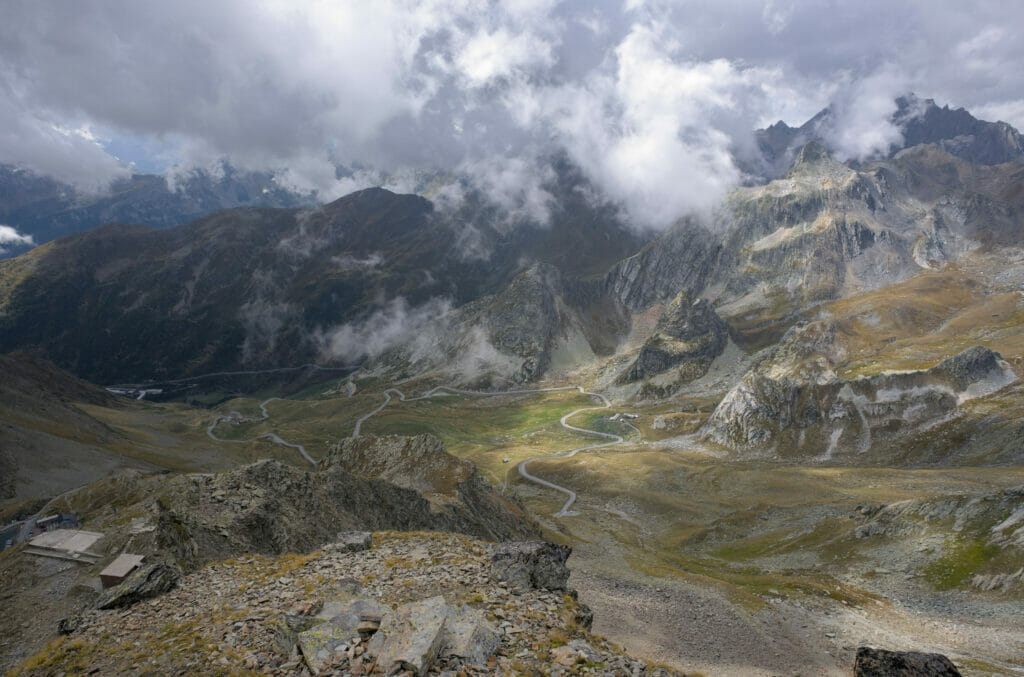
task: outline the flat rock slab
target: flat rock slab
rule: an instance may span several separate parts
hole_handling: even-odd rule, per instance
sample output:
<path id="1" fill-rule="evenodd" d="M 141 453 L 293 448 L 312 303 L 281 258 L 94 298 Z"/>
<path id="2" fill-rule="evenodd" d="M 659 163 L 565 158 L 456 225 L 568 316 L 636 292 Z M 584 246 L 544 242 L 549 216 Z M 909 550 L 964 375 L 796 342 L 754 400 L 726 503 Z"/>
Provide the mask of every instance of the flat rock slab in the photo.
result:
<path id="1" fill-rule="evenodd" d="M 854 677 L 962 677 L 960 673 L 952 662 L 944 655 L 933 653 L 891 651 L 866 647 L 859 647 L 856 656 L 854 670 Z"/>
<path id="2" fill-rule="evenodd" d="M 446 622 L 444 646 L 442 653 L 448 656 L 458 656 L 473 665 L 483 665 L 489 657 L 493 655 L 501 644 L 501 638 L 497 631 L 480 612 L 466 606 L 450 607 Z"/>
<path id="3" fill-rule="evenodd" d="M 329 665 L 337 648 L 346 645 L 358 635 L 359 623 L 367 618 L 380 619 L 390 610 L 375 599 L 362 597 L 343 602 L 332 601 L 326 602 L 317 617 L 322 622 L 299 634 L 297 641 L 308 666 L 313 673 L 317 674 Z"/>
<path id="4" fill-rule="evenodd" d="M 404 605 L 385 615 L 378 631 L 374 634 L 367 647 L 367 652 L 376 657 L 378 664 L 386 676 L 405 670 L 410 670 L 419 676 L 425 675 L 439 655 L 447 636 L 445 630 L 450 608 L 440 595 Z"/>

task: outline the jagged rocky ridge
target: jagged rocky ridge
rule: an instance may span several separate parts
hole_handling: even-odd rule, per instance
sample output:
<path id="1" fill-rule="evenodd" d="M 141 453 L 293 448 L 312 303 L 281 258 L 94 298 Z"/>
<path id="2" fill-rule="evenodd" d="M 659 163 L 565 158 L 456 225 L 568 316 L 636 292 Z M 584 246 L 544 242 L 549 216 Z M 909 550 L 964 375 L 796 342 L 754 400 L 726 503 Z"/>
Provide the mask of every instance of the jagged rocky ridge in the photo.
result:
<path id="1" fill-rule="evenodd" d="M 21 544 L 9 549 L 0 560 L 0 577 L 16 589 L 33 590 L 33 611 L 0 617 L 0 631 L 16 646 L 35 646 L 55 628 L 58 618 L 80 612 L 98 601 L 94 588 L 99 571 L 123 551 L 146 556 L 146 566 L 120 599 L 100 600 L 105 606 L 119 607 L 173 587 L 180 577 L 209 563 L 246 554 L 272 556 L 310 552 L 336 540 L 339 532 L 351 530 L 450 531 L 488 540 L 516 540 L 536 538 L 540 529 L 515 500 L 505 498 L 484 482 L 471 465 L 448 454 L 436 438 L 425 434 L 414 438 L 365 436 L 337 446 L 314 472 L 268 459 L 218 474 L 148 475 L 130 470 L 67 493 L 43 510 L 75 512 L 85 529 L 105 534 L 91 549 L 101 556 L 97 565 L 64 567 L 59 595 L 50 594 L 50 587 L 35 588 L 40 573 L 33 560 L 21 554 Z M 377 454 L 390 454 L 395 466 L 378 467 L 361 461 L 375 458 Z M 23 621 L 29 616 L 50 625 L 41 629 Z M 417 467 L 431 471 L 416 476 Z"/>
<path id="2" fill-rule="evenodd" d="M 664 233 L 641 252 L 611 270 L 605 284 L 626 306 L 638 309 L 653 303 L 668 303 L 681 289 L 711 301 L 719 315 L 735 329 L 739 339 L 757 344 L 776 340 L 792 320 L 791 315 L 814 304 L 889 285 L 958 260 L 979 247 L 1015 245 L 1024 229 L 1022 194 L 1013 189 L 1024 169 L 1021 165 L 974 166 L 933 146 L 918 146 L 894 157 L 854 169 L 835 160 L 825 147 L 813 142 L 803 147 L 787 175 L 766 185 L 735 190 L 708 228 L 684 220 Z"/>
<path id="3" fill-rule="evenodd" d="M 904 149 L 923 144 L 936 144 L 951 154 L 975 164 L 991 165 L 1024 160 L 1024 141 L 1018 131 L 1005 122 L 989 122 L 977 119 L 963 108 L 950 109 L 948 105 L 940 107 L 931 99 L 921 99 L 912 93 L 898 98 L 890 121 L 901 131 L 902 140 L 890 146 L 886 154 L 890 157 Z M 834 124 L 834 113 L 828 106 L 799 127 L 792 127 L 781 121 L 756 132 L 756 141 L 762 157 L 743 163 L 748 172 L 773 178 L 785 172 L 799 148 L 810 141 L 826 144 Z"/>

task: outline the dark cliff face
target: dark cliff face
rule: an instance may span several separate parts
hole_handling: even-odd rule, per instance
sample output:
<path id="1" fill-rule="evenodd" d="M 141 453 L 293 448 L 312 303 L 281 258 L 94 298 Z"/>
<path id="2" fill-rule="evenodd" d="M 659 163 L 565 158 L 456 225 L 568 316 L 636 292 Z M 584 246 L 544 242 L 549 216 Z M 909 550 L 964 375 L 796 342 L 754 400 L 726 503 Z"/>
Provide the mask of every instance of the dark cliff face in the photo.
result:
<path id="1" fill-rule="evenodd" d="M 703 299 L 694 300 L 685 292 L 681 292 L 666 309 L 652 335 L 644 344 L 634 363 L 624 374 L 624 382 L 645 380 L 673 369 L 678 369 L 677 383 L 685 383 L 705 375 L 711 363 L 725 348 L 729 335 L 728 325 L 716 314 L 710 303 Z"/>
<path id="2" fill-rule="evenodd" d="M 444 382 L 482 388 L 497 388 L 536 380 L 555 368 L 573 367 L 613 350 L 619 338 L 628 331 L 629 321 L 622 306 L 601 293 L 599 281 L 568 279 L 553 265 L 537 264 L 518 275 L 496 293 L 472 301 L 421 327 L 411 335 L 369 362 L 367 368 L 394 381 L 428 373 L 443 377 Z"/>
<path id="3" fill-rule="evenodd" d="M 668 303 L 682 290 L 694 295 L 705 287 L 721 253 L 722 245 L 720 239 L 707 228 L 693 220 L 685 219 L 671 227 L 638 252 L 613 266 L 605 277 L 605 292 L 631 310 L 641 310 L 655 303 Z"/>
<path id="4" fill-rule="evenodd" d="M 897 110 L 893 118 L 899 122 L 903 137 L 902 146 L 893 149 L 892 154 L 900 150 L 923 144 L 935 144 L 951 154 L 978 165 L 993 165 L 1010 162 L 1017 162 L 1024 159 L 1024 138 L 1012 127 L 1004 122 L 989 122 L 977 119 L 963 108 L 951 109 L 947 106 L 938 107 L 932 99 L 921 100 L 910 95 L 897 99 Z"/>

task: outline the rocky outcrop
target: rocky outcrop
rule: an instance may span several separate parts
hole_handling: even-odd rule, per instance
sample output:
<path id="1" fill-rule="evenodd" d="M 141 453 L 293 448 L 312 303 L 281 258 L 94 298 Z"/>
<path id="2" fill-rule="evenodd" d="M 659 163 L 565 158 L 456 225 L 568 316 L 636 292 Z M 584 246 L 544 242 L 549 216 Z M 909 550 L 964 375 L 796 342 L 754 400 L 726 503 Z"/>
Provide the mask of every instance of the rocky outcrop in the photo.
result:
<path id="1" fill-rule="evenodd" d="M 842 360 L 844 348 L 836 339 L 834 327 L 825 321 L 795 326 L 772 353 L 741 378 L 740 382 L 723 398 L 700 433 L 704 440 L 726 447 L 763 455 L 815 456 L 825 461 L 872 451 L 883 453 L 888 441 L 920 429 L 956 412 L 961 402 L 991 393 L 1017 380 L 1014 372 L 997 353 L 977 345 L 928 369 L 897 373 L 886 373 L 849 379 L 838 378 L 834 367 Z"/>
<path id="2" fill-rule="evenodd" d="M 539 528 L 518 503 L 499 494 L 481 478 L 473 465 L 447 454 L 439 440 L 429 435 L 411 438 L 365 436 L 341 446 L 345 451 L 332 452 L 315 472 L 266 459 L 228 472 L 210 475 L 134 476 L 133 483 L 116 489 L 101 487 L 108 494 L 115 490 L 117 502 L 133 514 L 146 515 L 151 527 L 130 535 L 130 526 L 107 530 L 109 547 L 123 547 L 130 537 L 133 551 L 146 555 L 147 561 L 172 563 L 189 572 L 207 562 L 248 553 L 275 555 L 287 552 L 308 552 L 325 545 L 336 550 L 355 550 L 369 546 L 367 533 L 344 533 L 386 529 L 452 531 L 492 540 L 536 537 Z M 378 467 L 372 461 L 377 451 L 395 463 Z"/>
<path id="3" fill-rule="evenodd" d="M 376 658 L 384 673 L 389 675 L 405 670 L 410 670 L 418 677 L 422 677 L 434 663 L 444 646 L 448 607 L 443 597 L 435 596 L 418 602 L 406 604 L 385 615 L 379 630 L 374 635 L 367 648 L 368 652 Z"/>
<path id="4" fill-rule="evenodd" d="M 362 628 L 379 626 L 382 620 L 391 610 L 375 599 L 360 594 L 343 601 L 329 601 L 323 604 L 321 611 L 310 622 L 311 627 L 298 634 L 295 639 L 312 673 L 318 674 L 333 661 L 339 649 L 347 649 L 353 638 L 359 636 Z"/>
<path id="5" fill-rule="evenodd" d="M 854 677 L 960 677 L 960 673 L 952 662 L 943 655 L 932 653 L 892 651 L 861 646 L 857 651 L 854 669 Z"/>
<path id="6" fill-rule="evenodd" d="M 973 535 L 976 540 L 990 546 L 1014 548 L 1024 552 L 1024 485 L 1002 491 L 978 495 L 954 495 L 932 500 L 908 500 L 885 505 L 861 505 L 852 516 L 858 522 L 853 534 L 857 539 L 881 536 L 892 538 L 907 538 L 920 535 L 933 525 L 948 524 L 953 532 Z M 1011 570 L 1004 573 L 1011 575 L 1017 573 Z"/>
<path id="7" fill-rule="evenodd" d="M 549 590 L 567 590 L 566 585 L 570 572 L 565 563 L 572 551 L 571 546 L 561 546 L 543 541 L 501 543 L 496 546 L 492 553 L 491 575 L 495 580 L 504 581 L 522 588 L 529 588 Z"/>
<path id="8" fill-rule="evenodd" d="M 372 533 L 363 531 L 355 531 L 351 532 L 345 532 L 338 534 L 334 542 L 325 547 L 330 549 L 335 552 L 359 552 L 370 548 L 372 541 Z"/>
<path id="9" fill-rule="evenodd" d="M 326 472 L 342 471 L 369 481 L 382 481 L 399 488 L 413 491 L 425 498 L 438 515 L 449 515 L 453 522 L 464 526 L 452 530 L 497 540 L 517 538 L 527 533 L 537 533 L 535 524 L 521 505 L 497 493 L 482 477 L 474 464 L 449 454 L 439 438 L 426 434 L 417 436 L 367 435 L 343 440 L 331 446 L 322 464 Z"/>
<path id="10" fill-rule="evenodd" d="M 670 304 L 661 318 L 653 334 L 646 341 L 632 365 L 627 369 L 622 378 L 623 382 L 633 382 L 648 379 L 674 369 L 675 381 L 680 384 L 689 382 L 706 374 L 711 363 L 724 350 L 729 338 L 729 327 L 716 313 L 709 302 L 703 299 L 694 300 L 685 292 L 680 292 Z"/>
<path id="11" fill-rule="evenodd" d="M 489 544 L 453 534 L 377 532 L 371 549 L 358 552 L 321 551 L 301 557 L 293 554 L 277 557 L 247 556 L 209 565 L 183 577 L 174 593 L 125 609 L 93 610 L 72 627 L 69 640 L 47 646 L 14 674 L 76 674 L 82 672 L 82 648 L 88 647 L 88 670 L 111 675 L 136 673 L 141 662 L 154 674 L 215 674 L 227 671 L 290 675 L 311 674 L 364 675 L 410 670 L 415 673 L 492 675 L 550 674 L 554 665 L 577 674 L 614 674 L 672 677 L 681 673 L 638 660 L 575 622 L 581 605 L 569 595 L 530 587 L 518 589 L 492 578 Z"/>
<path id="12" fill-rule="evenodd" d="M 130 606 L 140 601 L 158 596 L 174 588 L 181 577 L 181 571 L 177 566 L 161 563 L 152 563 L 143 565 L 118 585 L 100 596 L 96 604 L 97 609 L 111 609 Z"/>

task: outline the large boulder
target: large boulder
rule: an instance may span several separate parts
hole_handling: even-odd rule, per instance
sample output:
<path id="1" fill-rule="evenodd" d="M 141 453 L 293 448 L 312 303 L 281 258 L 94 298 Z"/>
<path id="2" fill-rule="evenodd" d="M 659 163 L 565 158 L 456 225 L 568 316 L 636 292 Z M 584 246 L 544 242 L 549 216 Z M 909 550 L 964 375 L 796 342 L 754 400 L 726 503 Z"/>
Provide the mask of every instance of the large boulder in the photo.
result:
<path id="1" fill-rule="evenodd" d="M 543 541 L 502 542 L 495 547 L 492 553 L 491 575 L 493 579 L 507 582 L 522 588 L 531 588 L 551 590 L 567 590 L 566 585 L 570 572 L 565 563 L 572 551 L 571 546 L 561 546 Z"/>
<path id="2" fill-rule="evenodd" d="M 869 647 L 859 647 L 856 656 L 854 670 L 854 677 L 960 677 L 960 673 L 952 662 L 943 655 L 932 653 L 891 651 Z"/>
<path id="3" fill-rule="evenodd" d="M 352 640 L 358 637 L 361 623 L 369 620 L 380 622 L 389 609 L 374 599 L 367 597 L 359 597 L 344 602 L 332 601 L 325 603 L 317 618 L 325 621 L 299 634 L 297 640 L 304 657 L 313 674 L 318 674 L 331 663 L 337 649 L 341 646 L 347 647 Z"/>
<path id="4" fill-rule="evenodd" d="M 472 665 L 483 665 L 497 650 L 501 642 L 501 638 L 497 631 L 484 617 L 480 612 L 466 606 L 450 608 L 446 622 L 444 647 L 442 653 L 447 656 L 457 656 Z"/>
<path id="5" fill-rule="evenodd" d="M 176 586 L 181 576 L 181 570 L 175 565 L 160 563 L 150 563 L 142 566 L 117 586 L 104 593 L 97 602 L 97 609 L 110 609 L 130 606 L 142 600 L 152 598 L 171 590 Z"/>
<path id="6" fill-rule="evenodd" d="M 403 670 L 410 670 L 418 676 L 425 675 L 436 660 L 445 644 L 447 636 L 446 625 L 450 610 L 443 597 L 437 596 L 400 606 L 392 612 L 384 615 L 378 631 L 374 634 L 367 647 L 367 652 L 376 658 L 378 665 L 387 676 Z"/>

